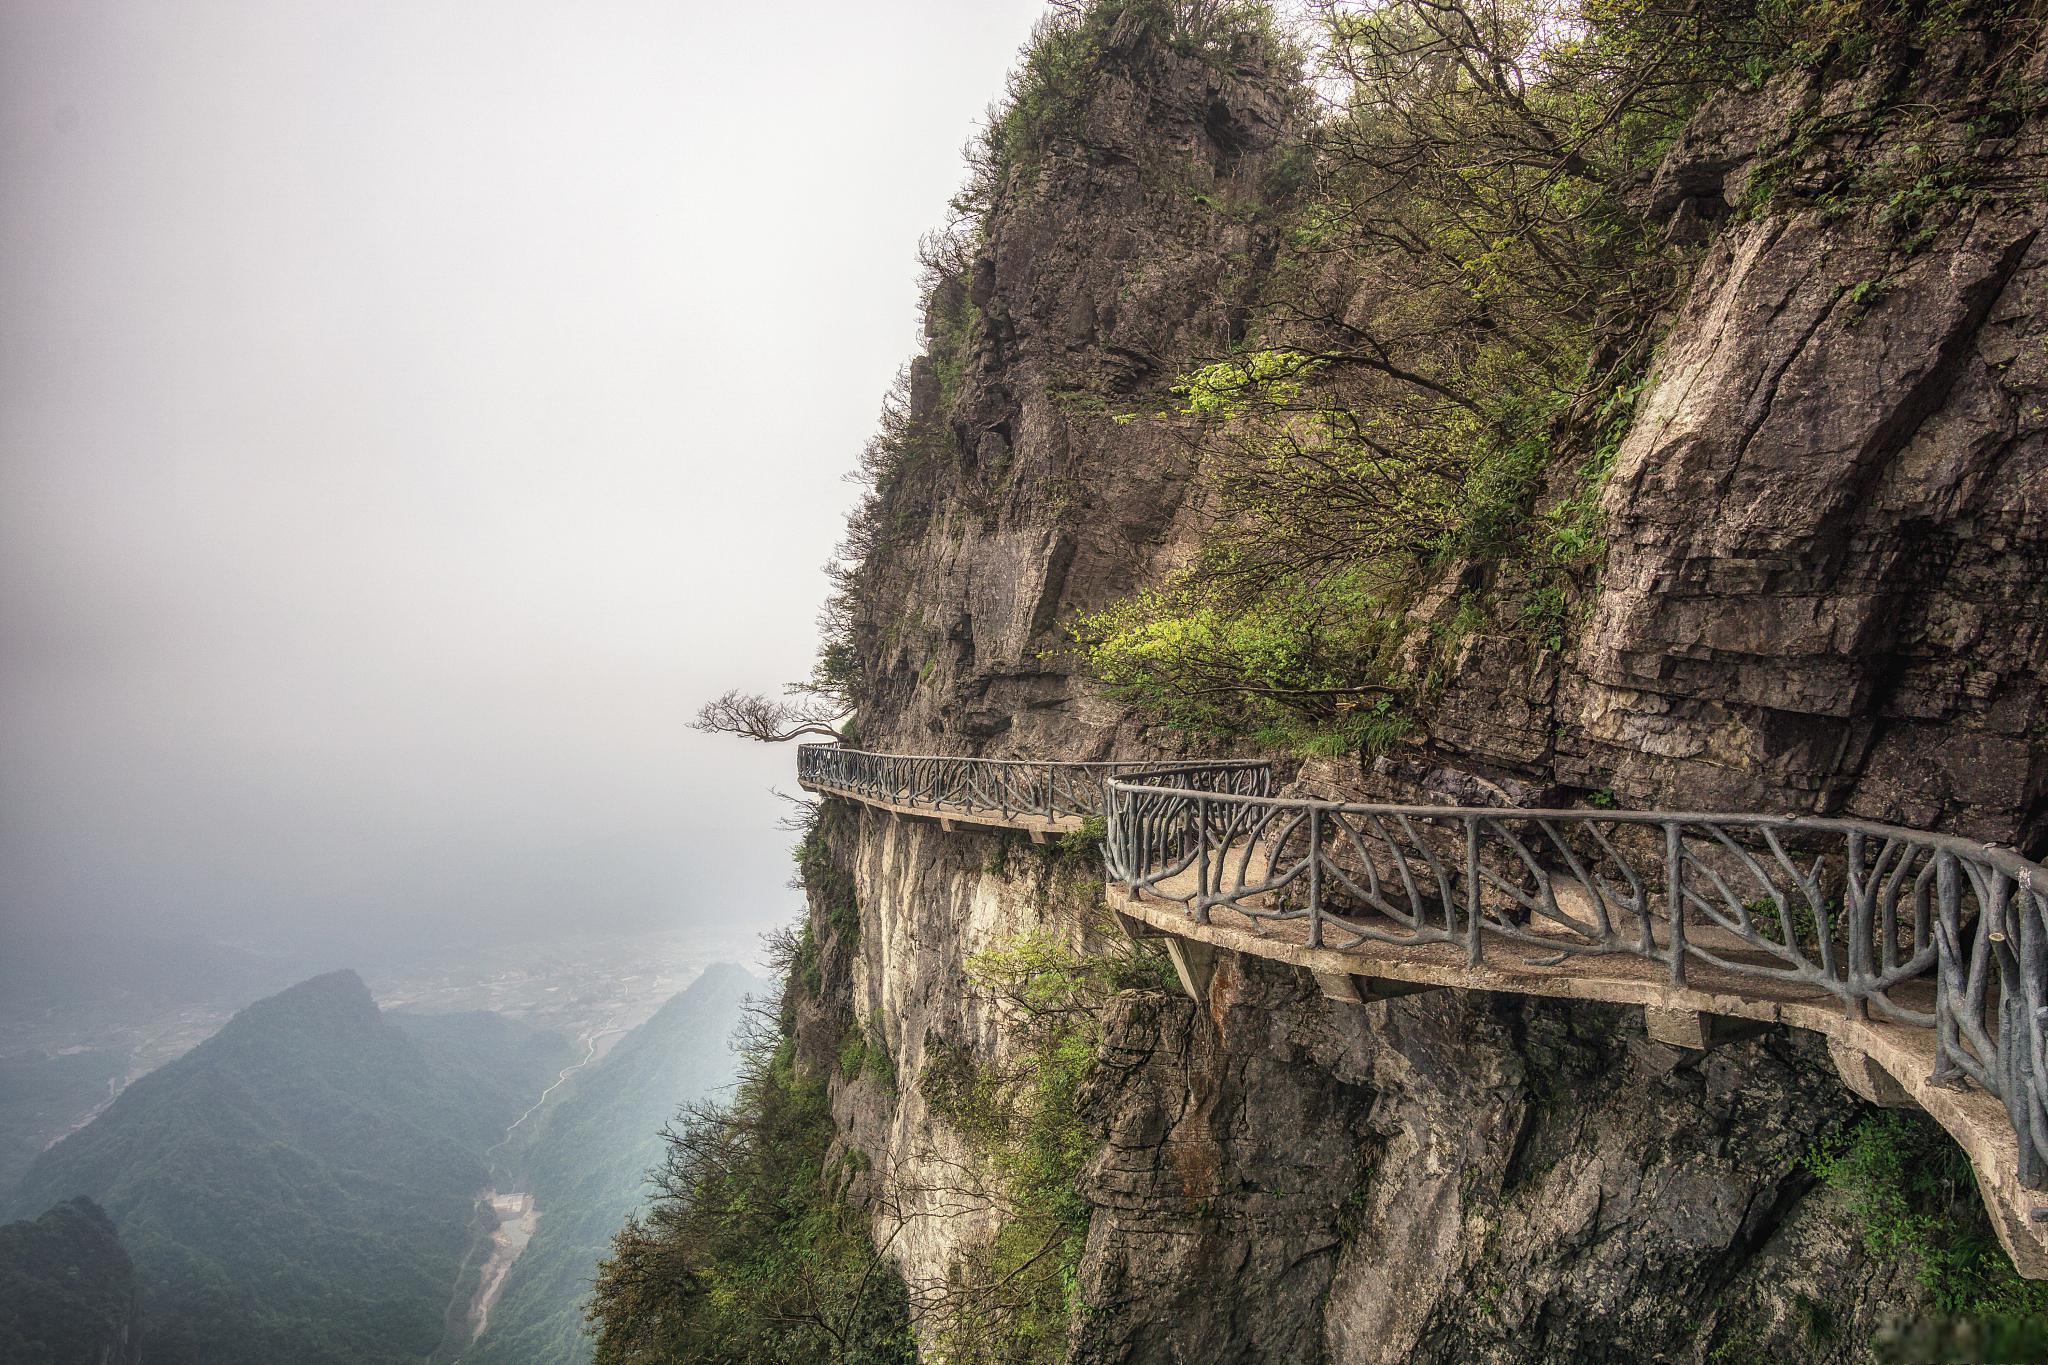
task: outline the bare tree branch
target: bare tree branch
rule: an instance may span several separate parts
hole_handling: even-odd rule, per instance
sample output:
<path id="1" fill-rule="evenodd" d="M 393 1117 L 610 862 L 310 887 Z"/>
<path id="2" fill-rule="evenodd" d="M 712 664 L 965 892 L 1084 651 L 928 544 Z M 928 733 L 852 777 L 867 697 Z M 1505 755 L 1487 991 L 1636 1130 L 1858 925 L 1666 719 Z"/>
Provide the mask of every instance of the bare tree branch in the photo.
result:
<path id="1" fill-rule="evenodd" d="M 844 711 L 830 701 L 814 698 L 791 700 L 744 693 L 734 689 L 701 706 L 691 728 L 710 734 L 732 734 L 762 742 L 779 743 L 809 735 L 836 740 L 842 737 L 837 723 L 844 719 Z"/>

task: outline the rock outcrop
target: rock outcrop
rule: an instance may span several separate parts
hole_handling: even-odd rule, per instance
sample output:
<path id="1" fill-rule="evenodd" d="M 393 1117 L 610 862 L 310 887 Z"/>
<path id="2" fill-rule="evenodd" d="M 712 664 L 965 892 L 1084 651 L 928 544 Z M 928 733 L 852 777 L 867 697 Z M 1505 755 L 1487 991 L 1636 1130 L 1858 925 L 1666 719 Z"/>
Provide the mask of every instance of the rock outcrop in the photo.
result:
<path id="1" fill-rule="evenodd" d="M 1224 351 L 1242 337 L 1279 240 L 1276 226 L 1228 206 L 1266 200 L 1301 100 L 1292 71 L 1224 71 L 1172 49 L 1154 27 L 1129 15 L 1107 39 L 1100 77 L 1072 132 L 1058 138 L 1032 174 L 1007 181 L 970 269 L 967 299 L 940 291 L 934 311 L 975 309 L 981 321 L 954 393 L 937 381 L 928 358 L 912 369 L 911 419 L 942 425 L 956 455 L 902 496 L 923 524 L 891 553 L 893 572 L 883 599 L 865 605 L 881 625 L 875 701 L 862 714 L 870 742 L 921 750 L 990 744 L 1006 752 L 1084 757 L 1106 751 L 1126 713 L 1078 683 L 1065 628 L 1077 609 L 1097 607 L 1151 579 L 1188 544 L 1199 518 L 1188 504 L 1193 464 L 1172 433 L 1116 416 L 1157 411 L 1185 358 Z"/>

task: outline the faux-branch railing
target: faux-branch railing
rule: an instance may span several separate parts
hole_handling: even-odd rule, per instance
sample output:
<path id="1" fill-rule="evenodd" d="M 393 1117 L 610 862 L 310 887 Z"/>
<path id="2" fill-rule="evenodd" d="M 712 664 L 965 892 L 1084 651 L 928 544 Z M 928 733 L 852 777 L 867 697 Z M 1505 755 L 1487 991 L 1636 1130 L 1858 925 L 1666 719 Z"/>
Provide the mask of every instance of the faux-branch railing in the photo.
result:
<path id="1" fill-rule="evenodd" d="M 1374 805 L 1273 797 L 1271 769 L 1257 762 L 1062 763 L 887 755 L 807 745 L 799 755 L 803 783 L 894 808 L 987 817 L 1104 817 L 1106 874 L 1132 899 L 1177 903 L 1196 926 L 1229 911 L 1259 937 L 1283 933 L 1311 950 L 1450 945 L 1477 969 L 1493 954 L 1533 952 L 1521 965 L 1550 967 L 1617 954 L 1657 962 L 1680 989 L 1695 966 L 1770 999 L 1834 999 L 1846 1015 L 1932 1031 L 1934 1084 L 1979 1087 L 2002 1102 L 2017 1140 L 2017 1177 L 2031 1190 L 2048 1182 L 2048 870 L 2008 850 L 1947 836 L 1859 821 L 1782 815 Z"/>
<path id="2" fill-rule="evenodd" d="M 1112 776 L 1186 770 L 1203 772 L 1207 790 L 1265 796 L 1272 790 L 1270 765 L 1256 760 L 1225 760 L 1196 764 L 1153 761 L 1068 762 L 974 759 L 943 756 L 881 754 L 819 744 L 798 747 L 799 780 L 806 786 L 831 789 L 879 805 L 969 816 L 1034 817 L 1044 820 L 1102 818 L 1105 804 L 1104 784 Z"/>
<path id="3" fill-rule="evenodd" d="M 1490 951 L 1539 950 L 1531 965 L 1556 966 L 1573 958 L 1622 953 L 1662 963 L 1674 988 L 1686 985 L 1688 966 L 1700 963 L 1774 992 L 1800 988 L 1836 998 L 1849 1018 L 1872 1017 L 1935 1031 L 1935 1083 L 1974 1082 L 2003 1102 L 2018 1140 L 2020 1180 L 2038 1190 L 2048 1174 L 2048 1008 L 2048 870 L 2008 851 L 1955 838 L 1858 821 L 1789 816 L 1369 805 L 1232 795 L 1148 779 L 1107 784 L 1105 855 L 1109 876 L 1135 894 L 1179 903 L 1196 924 L 1227 908 L 1260 932 L 1296 920 L 1307 947 L 1454 944 L 1476 968 Z"/>

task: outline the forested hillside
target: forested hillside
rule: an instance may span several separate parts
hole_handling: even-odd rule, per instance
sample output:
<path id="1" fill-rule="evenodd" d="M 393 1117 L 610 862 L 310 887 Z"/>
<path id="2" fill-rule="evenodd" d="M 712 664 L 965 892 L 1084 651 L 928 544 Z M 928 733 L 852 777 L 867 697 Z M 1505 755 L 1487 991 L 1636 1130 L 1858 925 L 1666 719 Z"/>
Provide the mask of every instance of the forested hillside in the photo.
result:
<path id="1" fill-rule="evenodd" d="M 488 1181 L 481 1154 L 563 1064 L 565 1042 L 489 1015 L 410 1020 L 395 1027 L 351 971 L 310 980 L 251 1006 L 191 1053 L 134 1083 L 98 1119 L 39 1157 L 8 1205 L 13 1216 L 35 1217 L 60 1201 L 88 1195 L 107 1211 L 133 1259 L 142 1299 L 145 1358 L 153 1365 L 270 1365 L 282 1361 L 364 1365 L 418 1361 L 435 1347 L 471 1239 L 476 1197 Z"/>
<path id="2" fill-rule="evenodd" d="M 0 1360 L 12 1365 L 138 1365 L 140 1338 L 134 1269 L 109 1218 L 93 1201 L 82 1197 L 62 1202 L 37 1218 L 0 1226 Z"/>
<path id="3" fill-rule="evenodd" d="M 716 1096 L 732 1083 L 738 1071 L 730 1043 L 748 995 L 767 992 L 769 984 L 733 964 L 716 964 L 626 1037 L 554 1108 L 521 1163 L 541 1214 L 534 1236 L 513 1269 L 483 1337 L 462 1359 L 465 1365 L 571 1365 L 592 1355 L 583 1312 L 601 1260 L 608 1254 L 612 1236 L 645 1199 L 648 1173 L 659 1164 L 664 1149 L 661 1134 L 680 1107 Z"/>

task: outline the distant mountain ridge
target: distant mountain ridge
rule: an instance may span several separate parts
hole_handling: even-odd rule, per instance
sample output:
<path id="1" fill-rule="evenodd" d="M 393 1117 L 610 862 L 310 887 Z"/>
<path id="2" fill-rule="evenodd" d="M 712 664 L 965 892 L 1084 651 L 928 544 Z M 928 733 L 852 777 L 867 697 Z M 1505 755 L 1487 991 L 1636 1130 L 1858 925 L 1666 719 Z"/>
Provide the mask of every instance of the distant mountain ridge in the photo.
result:
<path id="1" fill-rule="evenodd" d="M 386 1017 L 354 971 L 315 977 L 247 1007 L 204 1044 L 129 1086 L 98 1118 L 38 1157 L 7 1205 L 10 1216 L 30 1217 L 81 1194 L 103 1205 L 134 1261 L 143 1301 L 145 1357 L 152 1365 L 394 1365 L 421 1360 L 436 1346 L 450 1301 L 465 1301 L 456 1279 L 471 1241 L 477 1194 L 488 1178 L 480 1154 L 564 1062 L 566 1041 L 494 1016 Z"/>
<path id="2" fill-rule="evenodd" d="M 713 965 L 618 1044 L 551 1112 L 523 1162 L 541 1213 L 534 1237 L 512 1270 L 483 1337 L 461 1357 L 462 1365 L 579 1365 L 593 1354 L 581 1311 L 600 1259 L 609 1254 L 611 1235 L 646 1201 L 644 1174 L 659 1162 L 663 1149 L 659 1134 L 681 1104 L 710 1096 L 734 1083 L 736 1060 L 729 1045 L 748 996 L 766 993 L 771 984 L 730 962 Z"/>

